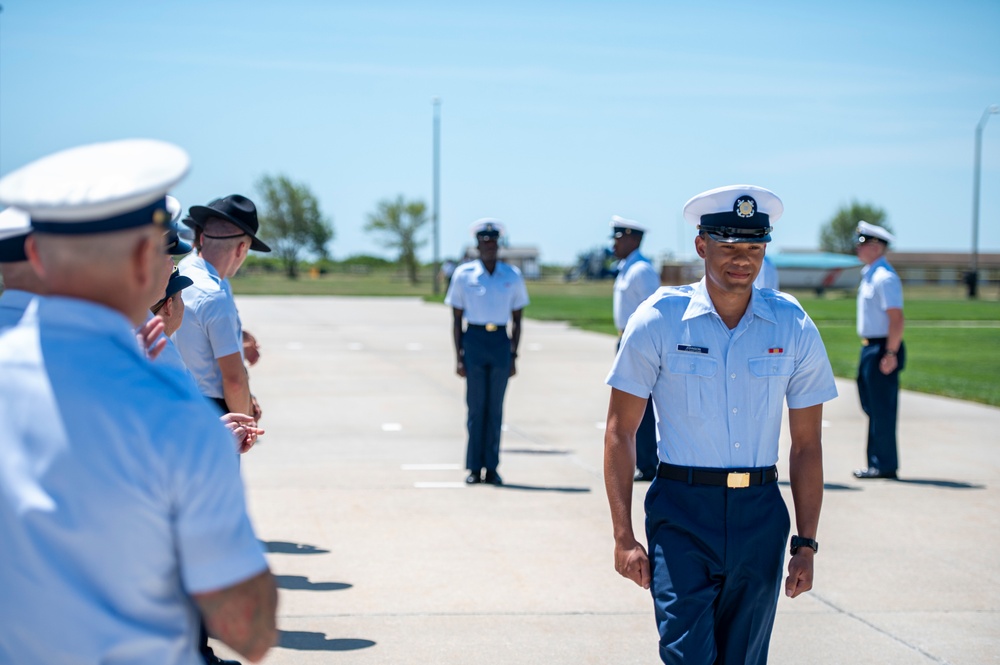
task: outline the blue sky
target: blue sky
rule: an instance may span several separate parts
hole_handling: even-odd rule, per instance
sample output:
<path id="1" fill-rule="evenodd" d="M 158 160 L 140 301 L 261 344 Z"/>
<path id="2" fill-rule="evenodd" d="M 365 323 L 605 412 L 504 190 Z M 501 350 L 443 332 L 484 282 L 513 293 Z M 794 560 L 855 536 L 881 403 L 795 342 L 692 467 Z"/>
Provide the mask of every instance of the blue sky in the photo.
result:
<path id="1" fill-rule="evenodd" d="M 538 246 L 546 263 L 568 263 L 581 251 L 605 243 L 611 214 L 637 219 L 651 228 L 643 248 L 650 254 L 691 254 L 693 231 L 679 215 L 685 200 L 706 189 L 742 181 L 771 188 L 783 199 L 787 213 L 775 226 L 773 251 L 817 247 L 820 226 L 852 198 L 885 207 L 901 250 L 970 251 L 974 130 L 985 107 L 1000 103 L 1000 4 L 994 1 L 910 2 L 528 2 L 482 3 L 279 2 L 2 0 L 0 19 L 0 174 L 58 149 L 100 140 L 143 136 L 173 141 L 191 153 L 193 171 L 175 192 L 185 207 L 235 192 L 250 195 L 259 175 L 283 173 L 311 188 L 336 229 L 332 255 L 386 254 L 378 239 L 361 229 L 379 199 L 398 195 L 432 201 L 432 97 L 442 98 L 441 256 L 458 255 L 473 220 L 487 215 L 505 221 L 513 244 Z M 980 251 L 1000 251 L 1000 116 L 992 116 L 984 131 Z"/>

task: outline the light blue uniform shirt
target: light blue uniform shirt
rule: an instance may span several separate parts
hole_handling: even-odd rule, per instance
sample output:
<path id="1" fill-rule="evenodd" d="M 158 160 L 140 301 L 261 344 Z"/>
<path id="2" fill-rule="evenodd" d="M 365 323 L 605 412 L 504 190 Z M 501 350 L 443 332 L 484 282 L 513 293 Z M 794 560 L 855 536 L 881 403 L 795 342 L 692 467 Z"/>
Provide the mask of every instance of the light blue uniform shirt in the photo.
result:
<path id="1" fill-rule="evenodd" d="M 0 295 L 0 331 L 15 325 L 20 321 L 29 303 L 38 296 L 34 294 L 20 290 L 14 289 L 5 289 Z"/>
<path id="2" fill-rule="evenodd" d="M 857 300 L 857 334 L 863 338 L 880 338 L 887 337 L 889 332 L 889 320 L 887 309 L 903 309 L 903 297 L 901 281 L 892 267 L 883 256 L 872 263 L 863 267 L 861 272 L 862 278 L 859 286 Z"/>
<path id="3" fill-rule="evenodd" d="M 636 249 L 618 264 L 618 273 L 615 281 L 613 295 L 613 316 L 616 327 L 619 331 L 623 331 L 629 318 L 643 301 L 655 292 L 660 286 L 660 278 L 647 258 Z"/>
<path id="4" fill-rule="evenodd" d="M 639 397 L 653 396 L 657 420 L 659 460 L 676 465 L 715 468 L 749 468 L 764 467 L 776 464 L 783 404 L 794 410 L 822 403 L 837 396 L 834 378 L 819 332 L 806 312 L 780 292 L 754 290 L 747 311 L 735 329 L 729 330 L 716 311 L 703 281 L 692 285 L 662 288 L 640 306 L 628 322 L 619 353 L 606 382 L 613 387 Z"/>
<path id="5" fill-rule="evenodd" d="M 511 312 L 522 309 L 530 303 L 521 271 L 514 266 L 498 261 L 492 275 L 485 268 L 481 260 L 477 259 L 460 265 L 453 274 L 445 300 L 445 304 L 463 311 L 463 316 L 468 323 L 478 325 L 495 324 L 501 327 L 506 325 L 510 318 Z"/>
<path id="6" fill-rule="evenodd" d="M 199 256 L 191 254 L 179 263 L 180 273 L 192 279 L 194 283 L 181 291 L 185 307 L 185 315 L 181 326 L 172 337 L 184 363 L 195 379 L 202 394 L 212 398 L 223 398 L 223 378 L 217 359 L 236 353 L 243 354 L 241 321 L 228 283 L 220 277 L 214 267 Z"/>
<path id="7" fill-rule="evenodd" d="M 198 617 L 190 595 L 230 587 L 263 571 L 267 565 L 248 518 L 232 436 L 219 421 L 214 409 L 181 374 L 150 364 L 137 344 L 132 325 L 118 312 L 86 301 L 49 296 L 30 305 L 21 324 L 0 334 L 0 534 L 3 560 L 0 570 L 0 663 L 145 663 L 198 665 L 203 662 L 197 651 Z"/>

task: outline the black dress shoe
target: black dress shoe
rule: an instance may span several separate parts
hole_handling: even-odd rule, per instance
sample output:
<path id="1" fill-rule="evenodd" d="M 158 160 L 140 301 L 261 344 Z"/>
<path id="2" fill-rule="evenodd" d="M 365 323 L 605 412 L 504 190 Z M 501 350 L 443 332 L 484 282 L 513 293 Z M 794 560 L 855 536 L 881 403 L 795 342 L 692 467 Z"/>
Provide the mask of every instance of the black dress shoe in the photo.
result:
<path id="1" fill-rule="evenodd" d="M 882 471 L 874 467 L 868 467 L 870 468 L 855 470 L 853 473 L 854 477 L 858 479 L 897 479 L 897 475 L 896 471 Z"/>
<path id="2" fill-rule="evenodd" d="M 485 476 L 484 483 L 491 484 L 497 486 L 503 485 L 502 479 L 498 473 L 494 470 L 494 471 L 487 470 Z"/>
<path id="3" fill-rule="evenodd" d="M 470 471 L 469 475 L 465 478 L 465 483 L 470 485 L 474 484 L 478 484 L 482 482 L 481 477 L 479 471 Z"/>
<path id="4" fill-rule="evenodd" d="M 656 476 L 655 470 L 648 472 L 644 472 L 636 468 L 634 475 L 634 482 L 651 482 Z"/>

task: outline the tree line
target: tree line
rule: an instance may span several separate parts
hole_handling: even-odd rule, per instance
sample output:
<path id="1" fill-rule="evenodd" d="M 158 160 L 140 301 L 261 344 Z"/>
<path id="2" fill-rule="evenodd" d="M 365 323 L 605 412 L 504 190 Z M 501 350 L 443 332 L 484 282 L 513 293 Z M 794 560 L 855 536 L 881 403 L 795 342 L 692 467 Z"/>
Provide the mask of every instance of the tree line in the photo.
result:
<path id="1" fill-rule="evenodd" d="M 303 254 L 310 253 L 321 259 L 329 258 L 328 244 L 336 237 L 332 221 L 322 214 L 317 200 L 308 186 L 280 175 L 263 175 L 256 184 L 260 205 L 261 235 L 271 244 L 289 278 L 296 279 Z M 410 283 L 417 284 L 419 263 L 417 252 L 427 241 L 419 236 L 429 221 L 426 204 L 420 200 L 408 200 L 402 194 L 378 201 L 374 212 L 368 214 L 364 229 L 378 236 L 385 247 L 397 250 L 397 263 L 405 270 Z M 841 207 L 820 229 L 820 249 L 831 253 L 854 254 L 856 225 L 861 220 L 891 229 L 886 222 L 886 211 L 872 204 L 854 201 Z"/>

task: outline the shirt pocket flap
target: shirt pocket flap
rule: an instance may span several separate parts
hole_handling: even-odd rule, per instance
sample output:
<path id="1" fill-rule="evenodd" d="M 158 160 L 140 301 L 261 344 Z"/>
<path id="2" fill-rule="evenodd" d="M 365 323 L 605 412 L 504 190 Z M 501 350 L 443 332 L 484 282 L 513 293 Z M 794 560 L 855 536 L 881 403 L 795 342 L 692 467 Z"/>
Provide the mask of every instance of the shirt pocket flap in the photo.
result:
<path id="1" fill-rule="evenodd" d="M 773 377 L 785 377 L 792 375 L 794 368 L 794 358 L 788 357 L 781 357 L 775 358 L 769 357 L 749 358 L 749 368 L 753 376 L 760 378 Z"/>
<path id="2" fill-rule="evenodd" d="M 711 377 L 715 375 L 717 371 L 717 363 L 716 359 L 700 354 L 690 353 L 671 353 L 667 355 L 667 365 L 670 372 L 676 374 L 689 375 L 705 377 Z"/>

